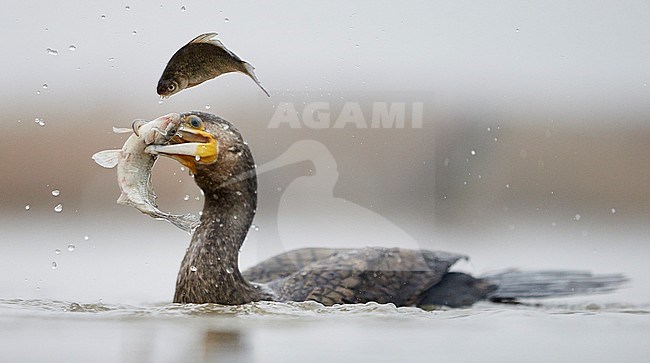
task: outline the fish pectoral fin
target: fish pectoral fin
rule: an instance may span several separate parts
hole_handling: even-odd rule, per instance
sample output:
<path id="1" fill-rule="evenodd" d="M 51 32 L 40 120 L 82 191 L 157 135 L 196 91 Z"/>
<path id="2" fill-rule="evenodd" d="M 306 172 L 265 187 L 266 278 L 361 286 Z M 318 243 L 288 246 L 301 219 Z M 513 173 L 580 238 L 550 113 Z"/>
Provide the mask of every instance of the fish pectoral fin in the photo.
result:
<path id="1" fill-rule="evenodd" d="M 118 198 L 117 203 L 121 205 L 129 205 L 133 203 L 131 201 L 125 193 L 121 193 L 120 197 Z"/>
<path id="2" fill-rule="evenodd" d="M 118 163 L 121 150 L 117 149 L 113 150 L 106 150 L 100 151 L 92 155 L 92 159 L 99 165 L 105 168 L 111 168 L 115 167 Z"/>

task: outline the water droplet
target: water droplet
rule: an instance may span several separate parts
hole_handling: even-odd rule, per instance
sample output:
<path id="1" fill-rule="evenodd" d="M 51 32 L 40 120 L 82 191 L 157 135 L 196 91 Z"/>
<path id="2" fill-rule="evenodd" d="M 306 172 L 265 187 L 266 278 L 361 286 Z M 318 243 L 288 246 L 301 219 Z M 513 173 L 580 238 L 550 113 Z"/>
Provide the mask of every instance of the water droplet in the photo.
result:
<path id="1" fill-rule="evenodd" d="M 115 58 L 111 57 L 109 58 L 108 59 L 109 62 L 113 62 Z"/>
<path id="2" fill-rule="evenodd" d="M 498 138 L 495 137 L 494 140 L 494 142 L 498 142 Z"/>
<path id="3" fill-rule="evenodd" d="M 39 118 L 35 118 L 35 123 L 36 123 L 40 126 L 45 126 L 45 121 L 43 119 Z"/>
<path id="4" fill-rule="evenodd" d="M 51 265 L 52 270 L 53 269 L 56 269 L 57 268 L 57 264 L 54 260 Z"/>
<path id="5" fill-rule="evenodd" d="M 510 188 L 510 184 L 506 184 L 505 186 L 506 188 Z"/>
<path id="6" fill-rule="evenodd" d="M 473 157 L 474 156 L 476 155 L 476 151 L 475 150 L 471 150 L 470 153 Z"/>
<path id="7" fill-rule="evenodd" d="M 186 11 L 186 7 L 185 6 L 181 6 L 180 10 L 182 11 L 180 12 L 185 12 Z"/>
<path id="8" fill-rule="evenodd" d="M 491 127 L 487 127 L 487 131 L 490 132 L 491 131 Z"/>
<path id="9" fill-rule="evenodd" d="M 183 200 L 187 201 L 191 198 L 190 197 L 187 193 L 183 198 Z"/>
<path id="10" fill-rule="evenodd" d="M 580 214 L 576 214 L 574 217 L 575 220 L 578 221 L 581 219 L 581 215 Z"/>
<path id="11" fill-rule="evenodd" d="M 51 191 L 52 196 L 56 197 L 60 195 L 60 190 L 56 189 L 55 189 Z"/>
<path id="12" fill-rule="evenodd" d="M 212 107 L 208 104 L 209 105 L 205 105 L 205 109 L 208 110 Z"/>
<path id="13" fill-rule="evenodd" d="M 44 83 L 42 86 L 43 89 L 48 89 L 48 87 L 49 87 L 47 83 Z"/>
<path id="14" fill-rule="evenodd" d="M 137 33 L 136 29 L 135 31 L 134 29 L 131 34 L 135 36 Z"/>
<path id="15" fill-rule="evenodd" d="M 260 227 L 258 225 L 254 224 L 250 226 L 256 231 L 259 231 L 260 229 Z"/>
<path id="16" fill-rule="evenodd" d="M 46 49 L 48 54 L 50 55 L 57 56 L 58 54 L 58 50 L 50 48 L 48 48 Z"/>
<path id="17" fill-rule="evenodd" d="M 616 213 L 616 209 L 614 208 L 612 208 L 611 211 L 612 214 L 615 214 Z"/>
<path id="18" fill-rule="evenodd" d="M 229 267 L 227 267 L 225 271 L 227 272 L 225 273 L 231 274 L 235 271 L 234 270 L 230 265 Z"/>
<path id="19" fill-rule="evenodd" d="M 30 210 L 31 207 L 30 204 L 26 204 L 28 205 L 25 205 L 25 210 Z"/>
<path id="20" fill-rule="evenodd" d="M 106 15 L 102 14 L 101 17 L 102 20 L 105 20 L 106 19 Z"/>
<path id="21" fill-rule="evenodd" d="M 69 252 L 73 252 L 75 250 L 76 246 L 73 244 L 69 244 L 67 247 L 67 248 Z"/>
<path id="22" fill-rule="evenodd" d="M 282 187 L 278 187 L 275 189 L 279 192 L 282 191 Z"/>
<path id="23" fill-rule="evenodd" d="M 201 158 L 200 155 L 196 155 L 195 158 L 196 161 L 200 161 Z"/>
<path id="24" fill-rule="evenodd" d="M 185 167 L 181 166 L 180 169 L 180 170 L 184 172 L 186 170 Z"/>
<path id="25" fill-rule="evenodd" d="M 195 199 L 197 201 L 201 200 L 200 199 L 200 197 L 199 196 L 195 196 L 194 200 Z"/>
<path id="26" fill-rule="evenodd" d="M 128 6 L 125 6 L 125 10 L 127 10 L 127 11 L 131 9 L 130 6 L 126 5 Z"/>
<path id="27" fill-rule="evenodd" d="M 517 28 L 514 30 L 518 33 L 520 30 L 521 29 Z"/>
<path id="28" fill-rule="evenodd" d="M 197 270 L 196 266 L 192 265 L 191 267 L 190 265 L 190 271 L 194 272 L 198 271 Z"/>
<path id="29" fill-rule="evenodd" d="M 87 235 L 85 235 L 84 238 L 85 241 L 88 241 L 89 240 L 89 236 Z"/>
<path id="30" fill-rule="evenodd" d="M 233 219 L 237 220 L 238 218 L 239 217 L 235 215 L 234 217 L 233 215 Z"/>
<path id="31" fill-rule="evenodd" d="M 55 254 L 58 255 L 62 252 L 61 251 L 60 249 L 55 249 Z"/>
<path id="32" fill-rule="evenodd" d="M 63 209 L 63 208 L 62 204 L 58 204 L 54 207 L 54 211 L 58 213 L 60 213 Z"/>
<path id="33" fill-rule="evenodd" d="M 74 44 L 72 44 L 68 47 L 69 51 L 76 51 L 77 48 L 76 47 Z"/>
<path id="34" fill-rule="evenodd" d="M 241 191 L 237 191 L 235 192 L 237 196 L 241 196 L 242 194 L 242 192 Z"/>
<path id="35" fill-rule="evenodd" d="M 227 24 L 230 20 L 227 16 L 224 20 Z"/>

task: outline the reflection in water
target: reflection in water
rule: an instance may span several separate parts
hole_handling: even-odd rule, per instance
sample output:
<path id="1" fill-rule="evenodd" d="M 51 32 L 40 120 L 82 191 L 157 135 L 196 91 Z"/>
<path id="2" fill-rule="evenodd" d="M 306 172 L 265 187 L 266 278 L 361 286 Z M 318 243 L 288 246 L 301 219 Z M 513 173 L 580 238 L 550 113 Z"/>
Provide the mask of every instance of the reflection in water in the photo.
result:
<path id="1" fill-rule="evenodd" d="M 209 362 L 252 362 L 251 348 L 241 332 L 224 330 L 207 330 L 204 334 L 203 345 L 204 343 L 204 361 Z"/>

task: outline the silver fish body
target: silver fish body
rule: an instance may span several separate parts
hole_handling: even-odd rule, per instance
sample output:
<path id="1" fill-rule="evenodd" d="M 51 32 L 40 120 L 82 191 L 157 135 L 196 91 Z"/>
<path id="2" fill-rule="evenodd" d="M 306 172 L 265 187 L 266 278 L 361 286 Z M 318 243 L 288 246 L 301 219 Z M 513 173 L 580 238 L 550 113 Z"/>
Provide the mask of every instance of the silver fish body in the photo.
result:
<path id="1" fill-rule="evenodd" d="M 133 123 L 133 134 L 127 140 L 121 150 L 104 150 L 93 155 L 93 160 L 103 167 L 110 168 L 117 166 L 117 176 L 121 194 L 117 201 L 118 204 L 129 205 L 154 218 L 165 220 L 190 233 L 198 226 L 198 217 L 192 214 L 178 215 L 167 213 L 159 210 L 155 201 L 156 197 L 151 182 L 151 171 L 158 156 L 144 152 L 149 145 L 166 145 L 175 134 L 180 124 L 180 114 L 172 113 L 151 121 L 137 120 Z"/>
<path id="2" fill-rule="evenodd" d="M 200 35 L 178 50 L 169 61 L 157 84 L 157 92 L 163 99 L 183 90 L 197 85 L 226 73 L 233 72 L 240 72 L 247 75 L 269 96 L 268 92 L 264 89 L 254 72 L 254 67 L 241 59 L 235 54 L 229 50 L 217 39 L 213 39 L 218 33 L 208 33 Z"/>

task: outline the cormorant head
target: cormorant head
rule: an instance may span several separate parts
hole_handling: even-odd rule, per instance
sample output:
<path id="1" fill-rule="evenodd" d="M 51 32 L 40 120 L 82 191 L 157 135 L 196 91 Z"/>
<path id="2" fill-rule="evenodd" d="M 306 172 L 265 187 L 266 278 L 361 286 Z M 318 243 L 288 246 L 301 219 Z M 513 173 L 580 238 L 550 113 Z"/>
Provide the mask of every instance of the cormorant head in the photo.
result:
<path id="1" fill-rule="evenodd" d="M 173 158 L 189 169 L 194 176 L 197 184 L 206 194 L 212 190 L 236 181 L 253 178 L 255 173 L 255 165 L 249 148 L 238 130 L 229 122 L 215 115 L 196 111 L 181 114 L 181 124 L 177 131 L 177 135 L 170 140 L 169 145 L 156 145 L 156 153 Z"/>

